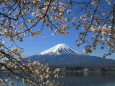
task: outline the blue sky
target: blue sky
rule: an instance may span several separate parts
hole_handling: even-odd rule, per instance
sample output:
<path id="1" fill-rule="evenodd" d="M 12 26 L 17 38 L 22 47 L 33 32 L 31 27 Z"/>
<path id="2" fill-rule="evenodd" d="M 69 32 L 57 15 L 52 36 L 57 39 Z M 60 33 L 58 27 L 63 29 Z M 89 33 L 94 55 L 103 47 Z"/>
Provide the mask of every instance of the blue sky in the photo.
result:
<path id="1" fill-rule="evenodd" d="M 54 36 L 50 35 L 54 32 L 49 31 L 48 28 L 45 28 L 45 30 L 43 30 L 42 36 L 37 36 L 30 39 L 29 37 L 24 39 L 24 42 L 20 43 L 21 42 L 17 42 L 18 46 L 19 46 L 24 49 L 24 54 L 25 52 L 26 57 L 29 56 L 37 54 L 56 45 L 57 44 L 64 43 L 71 47 L 79 52 L 83 53 L 83 46 L 78 47 L 76 46 L 75 46 L 77 38 L 77 34 L 78 32 L 74 29 L 76 28 L 71 28 L 70 31 L 70 33 L 66 35 L 63 35 L 57 34 Z M 89 55 L 100 56 L 102 56 L 107 50 L 108 49 L 103 50 L 103 51 L 99 49 L 96 49 L 98 50 Z M 113 55 L 109 56 L 109 58 L 114 58 L 115 60 L 115 54 L 111 54 Z M 108 8 L 107 10 L 110 8 L 106 7 Z M 82 1 L 84 0 L 79 0 Z"/>
<path id="2" fill-rule="evenodd" d="M 76 43 L 77 36 L 76 38 L 77 33 L 76 30 L 72 29 L 71 29 L 69 34 L 65 35 L 56 34 L 55 36 L 52 36 L 52 33 L 54 33 L 48 30 L 43 30 L 42 36 L 38 36 L 31 38 L 25 38 L 24 42 L 20 43 L 21 42 L 17 43 L 17 44 L 24 49 L 24 54 L 25 52 L 26 57 L 29 56 L 37 54 L 56 45 L 57 44 L 64 43 L 71 47 L 79 52 L 84 53 L 83 50 L 83 46 L 79 47 L 78 47 L 75 45 Z M 97 51 L 90 54 L 90 55 L 97 56 L 101 56 L 108 50 L 104 49 L 106 50 L 102 50 L 98 49 Z M 112 54 L 112 55 L 107 58 L 115 59 L 115 54 Z"/>

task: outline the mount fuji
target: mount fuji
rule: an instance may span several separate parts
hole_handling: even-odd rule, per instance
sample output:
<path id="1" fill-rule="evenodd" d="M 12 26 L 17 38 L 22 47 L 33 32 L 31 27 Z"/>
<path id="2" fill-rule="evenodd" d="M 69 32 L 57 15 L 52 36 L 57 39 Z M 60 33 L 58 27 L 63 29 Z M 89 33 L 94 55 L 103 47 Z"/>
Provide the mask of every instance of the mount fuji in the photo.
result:
<path id="1" fill-rule="evenodd" d="M 57 45 L 51 48 L 40 53 L 39 55 L 57 55 L 68 54 L 66 55 L 72 54 L 76 54 L 80 55 L 80 53 L 71 48 L 65 44 L 57 44 Z"/>
<path id="2" fill-rule="evenodd" d="M 34 61 L 38 61 L 44 64 L 47 63 L 51 66 L 60 66 L 58 67 L 73 66 L 88 67 L 115 67 L 115 60 L 108 59 L 104 59 L 100 57 L 92 56 L 80 53 L 77 51 L 73 49 L 65 44 L 57 44 L 57 45 L 51 48 L 40 53 L 26 58 L 26 60 L 30 59 Z"/>

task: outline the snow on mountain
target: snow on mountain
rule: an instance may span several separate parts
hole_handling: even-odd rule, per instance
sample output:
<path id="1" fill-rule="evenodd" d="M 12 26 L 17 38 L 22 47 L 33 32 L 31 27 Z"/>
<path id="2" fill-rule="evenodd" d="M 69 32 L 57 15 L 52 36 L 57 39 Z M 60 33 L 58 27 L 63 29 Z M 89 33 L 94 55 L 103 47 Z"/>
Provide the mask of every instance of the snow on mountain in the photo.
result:
<path id="1" fill-rule="evenodd" d="M 84 54 L 82 54 L 71 48 L 65 44 L 59 44 L 53 47 L 38 54 L 31 56 L 25 59 L 30 59 L 34 61 L 38 61 L 42 63 L 47 63 L 51 66 L 62 66 L 60 67 L 67 66 L 75 66 L 90 67 L 115 67 L 115 60 L 106 59 L 100 58 L 102 57 L 91 56 Z"/>
<path id="2" fill-rule="evenodd" d="M 51 48 L 40 53 L 39 55 L 48 55 L 46 54 L 50 55 L 54 55 L 67 54 L 82 54 L 78 52 L 71 48 L 65 44 L 57 44 L 57 45 Z"/>

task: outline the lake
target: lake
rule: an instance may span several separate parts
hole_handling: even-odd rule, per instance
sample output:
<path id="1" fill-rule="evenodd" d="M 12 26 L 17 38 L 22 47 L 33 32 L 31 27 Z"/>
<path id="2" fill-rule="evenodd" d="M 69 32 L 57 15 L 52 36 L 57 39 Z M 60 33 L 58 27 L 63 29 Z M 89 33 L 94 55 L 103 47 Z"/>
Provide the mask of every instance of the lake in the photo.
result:
<path id="1" fill-rule="evenodd" d="M 104 73 L 94 72 L 96 73 L 92 72 L 94 73 L 85 72 L 83 73 L 78 73 L 68 74 L 64 77 L 63 82 L 64 82 L 64 86 L 115 86 L 115 73 L 113 72 Z"/>
<path id="2" fill-rule="evenodd" d="M 83 72 L 85 73 L 81 72 L 79 73 L 68 73 L 64 74 L 64 78 L 60 79 L 59 82 L 65 86 L 115 86 L 115 72 Z M 21 80 L 18 80 L 16 79 L 12 76 L 13 81 L 15 82 L 16 86 L 29 86 L 29 85 L 22 83 Z M 4 78 L 8 77 L 12 77 L 10 76 L 4 76 Z M 8 86 L 10 86 L 9 84 Z"/>

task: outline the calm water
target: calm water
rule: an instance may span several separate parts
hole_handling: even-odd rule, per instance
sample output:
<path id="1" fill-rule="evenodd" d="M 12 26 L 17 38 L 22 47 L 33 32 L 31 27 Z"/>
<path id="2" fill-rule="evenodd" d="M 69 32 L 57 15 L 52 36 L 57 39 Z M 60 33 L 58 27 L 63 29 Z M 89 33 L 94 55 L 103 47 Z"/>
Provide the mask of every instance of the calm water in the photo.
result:
<path id="1" fill-rule="evenodd" d="M 64 86 L 115 86 L 115 73 L 110 72 L 112 73 L 89 73 L 85 72 L 87 73 L 80 73 L 68 74 L 68 75 L 64 77 L 63 82 L 64 82 Z"/>
<path id="2" fill-rule="evenodd" d="M 89 73 L 85 72 L 87 73 L 70 73 L 72 74 L 69 73 L 65 74 L 64 78 L 62 80 L 61 78 L 59 82 L 65 86 L 115 86 L 115 72 L 101 73 Z M 12 79 L 13 79 L 16 85 L 17 86 L 30 86 L 28 85 L 23 83 L 19 80 L 16 80 L 16 79 L 12 77 Z M 4 76 L 4 78 L 9 77 L 10 77 L 12 76 Z"/>

